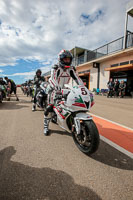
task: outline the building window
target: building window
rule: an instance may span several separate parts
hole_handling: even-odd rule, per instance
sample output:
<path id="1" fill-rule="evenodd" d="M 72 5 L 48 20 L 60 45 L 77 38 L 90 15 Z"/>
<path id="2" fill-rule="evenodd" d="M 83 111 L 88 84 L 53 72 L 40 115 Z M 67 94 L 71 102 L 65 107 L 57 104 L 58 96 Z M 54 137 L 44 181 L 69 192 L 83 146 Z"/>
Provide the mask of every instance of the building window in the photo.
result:
<path id="1" fill-rule="evenodd" d="M 111 65 L 111 67 L 116 67 L 120 65 L 118 63 L 116 64 Z"/>
<path id="2" fill-rule="evenodd" d="M 129 61 L 124 61 L 126 62 L 121 62 L 120 65 L 125 65 L 129 64 Z"/>
<path id="3" fill-rule="evenodd" d="M 91 71 L 89 70 L 84 71 L 78 72 L 78 74 L 87 73 Z"/>

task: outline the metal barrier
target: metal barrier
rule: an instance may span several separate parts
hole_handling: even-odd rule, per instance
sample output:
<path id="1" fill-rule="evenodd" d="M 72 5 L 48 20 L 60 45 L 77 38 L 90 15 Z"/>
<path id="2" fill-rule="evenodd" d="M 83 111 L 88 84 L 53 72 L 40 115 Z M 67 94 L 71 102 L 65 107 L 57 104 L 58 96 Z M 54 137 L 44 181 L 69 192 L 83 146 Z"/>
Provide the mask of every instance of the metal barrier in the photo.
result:
<path id="1" fill-rule="evenodd" d="M 123 48 L 124 37 L 122 37 L 109 43 L 105 45 L 94 50 L 95 54 L 95 59 L 105 56 L 114 52 L 116 52 L 122 50 Z M 88 61 L 90 61 L 89 59 Z"/>

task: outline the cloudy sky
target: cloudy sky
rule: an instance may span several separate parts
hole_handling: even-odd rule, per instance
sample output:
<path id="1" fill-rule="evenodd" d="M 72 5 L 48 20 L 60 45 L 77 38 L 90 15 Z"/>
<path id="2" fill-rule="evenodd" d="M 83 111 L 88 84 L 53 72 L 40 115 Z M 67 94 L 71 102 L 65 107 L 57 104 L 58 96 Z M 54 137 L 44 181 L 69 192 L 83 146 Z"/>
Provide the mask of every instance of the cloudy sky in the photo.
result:
<path id="1" fill-rule="evenodd" d="M 59 53 L 61 49 L 71 49 L 76 46 L 77 46 L 93 50 L 103 45 L 124 35 L 124 29 L 126 6 L 130 0 L 0 0 L 0 76 L 3 76 L 7 75 L 17 83 L 21 83 L 33 77 L 37 68 L 41 68 L 43 72 L 47 72 L 53 64 L 57 62 L 58 53 Z"/>

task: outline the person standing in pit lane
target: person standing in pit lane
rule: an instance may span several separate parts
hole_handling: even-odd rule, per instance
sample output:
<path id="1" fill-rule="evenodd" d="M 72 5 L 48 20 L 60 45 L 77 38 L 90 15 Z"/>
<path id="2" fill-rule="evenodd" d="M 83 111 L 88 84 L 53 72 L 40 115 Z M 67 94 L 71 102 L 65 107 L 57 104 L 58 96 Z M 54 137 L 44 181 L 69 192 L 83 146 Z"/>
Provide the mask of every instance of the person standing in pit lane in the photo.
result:
<path id="1" fill-rule="evenodd" d="M 6 100 L 10 101 L 11 95 L 13 93 L 14 93 L 16 97 L 16 101 L 19 101 L 19 99 L 16 93 L 17 91 L 17 87 L 14 81 L 10 79 L 8 79 L 8 77 L 3 78 L 6 80 L 7 85 L 10 89 L 9 93 L 8 94 L 8 99 Z"/>

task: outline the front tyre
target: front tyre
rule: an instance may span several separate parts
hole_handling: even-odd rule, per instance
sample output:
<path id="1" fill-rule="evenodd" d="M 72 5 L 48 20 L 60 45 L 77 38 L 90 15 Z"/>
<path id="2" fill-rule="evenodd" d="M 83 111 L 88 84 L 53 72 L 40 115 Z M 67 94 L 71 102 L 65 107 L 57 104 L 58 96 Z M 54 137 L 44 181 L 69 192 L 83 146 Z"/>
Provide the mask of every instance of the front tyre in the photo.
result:
<path id="1" fill-rule="evenodd" d="M 81 128 L 80 134 L 77 135 L 76 131 L 72 132 L 72 135 L 75 143 L 81 152 L 86 153 L 84 154 L 90 155 L 97 151 L 97 148 L 98 150 L 100 140 L 98 131 L 96 126 L 94 122 L 92 121 L 94 120 L 90 120 L 88 121 L 84 121 L 80 124 Z"/>

